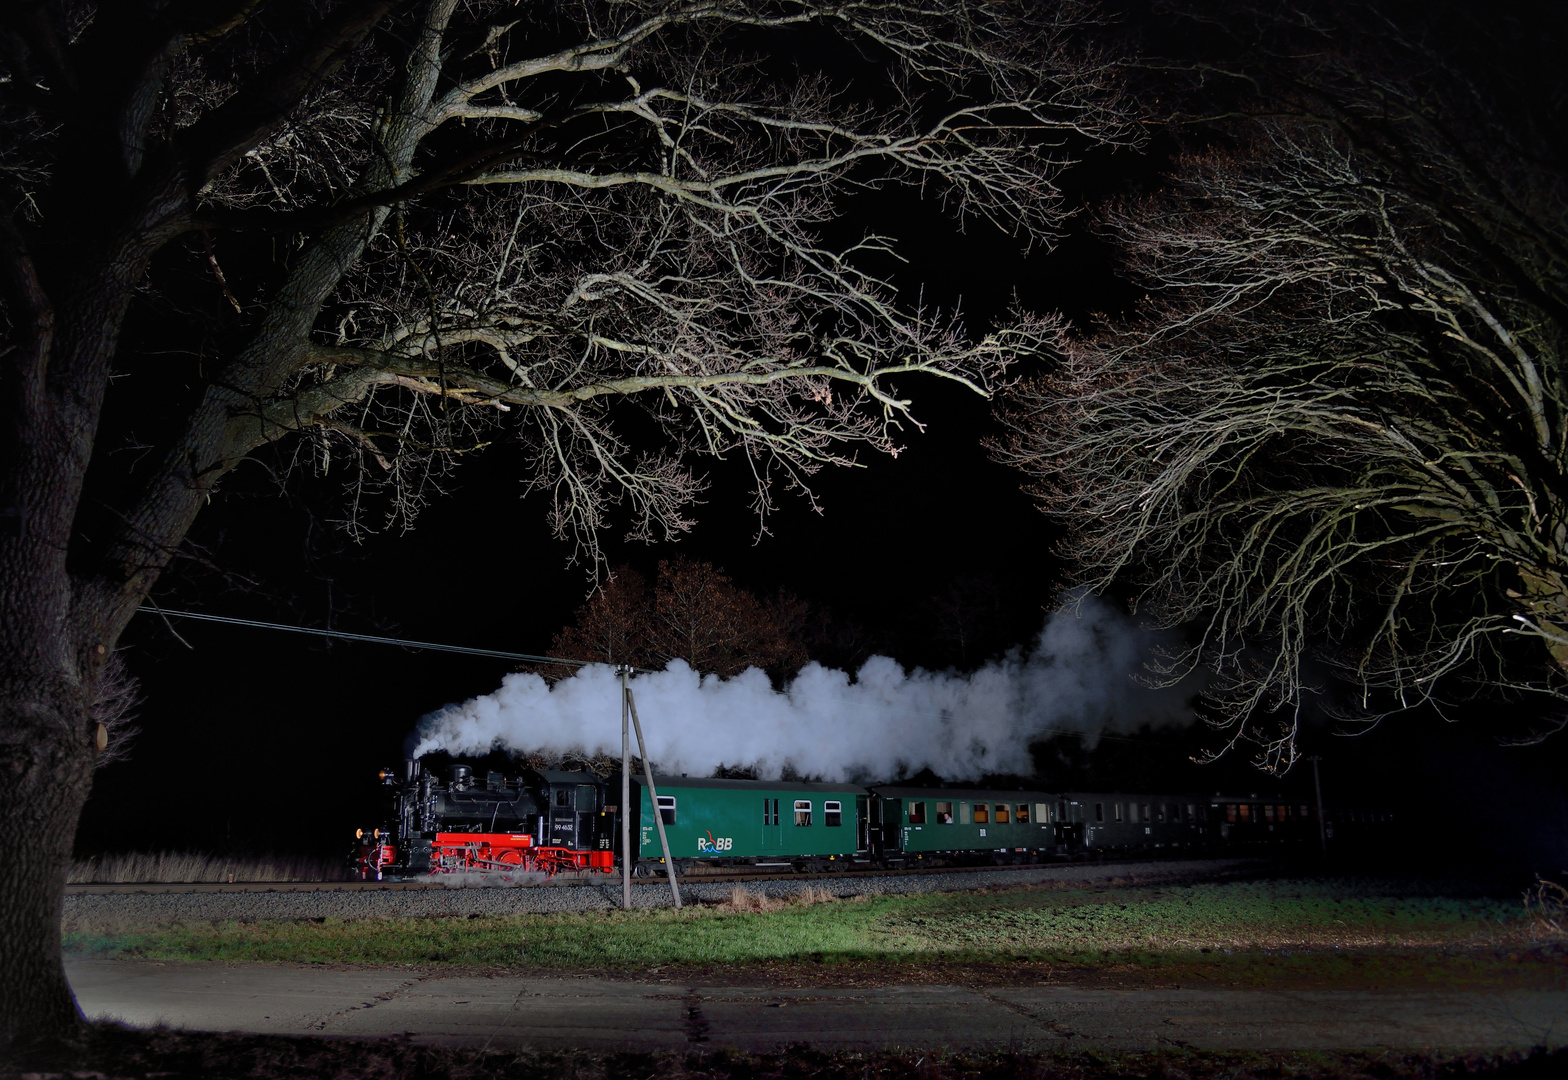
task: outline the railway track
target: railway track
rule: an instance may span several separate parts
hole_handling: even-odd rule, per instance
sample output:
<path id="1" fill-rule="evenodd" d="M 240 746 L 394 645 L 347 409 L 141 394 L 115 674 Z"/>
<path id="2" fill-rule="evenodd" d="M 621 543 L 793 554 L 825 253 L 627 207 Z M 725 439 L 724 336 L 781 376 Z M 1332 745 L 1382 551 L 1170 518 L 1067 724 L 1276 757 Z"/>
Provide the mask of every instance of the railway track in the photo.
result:
<path id="1" fill-rule="evenodd" d="M 502 887 L 482 884 L 454 884 L 440 880 L 395 881 L 249 882 L 67 884 L 66 895 L 273 893 L 420 891 Z M 1070 861 L 1013 865 L 965 865 L 935 867 L 861 868 L 824 872 L 738 872 L 690 873 L 677 878 L 683 884 L 834 880 L 877 877 L 986 872 L 1024 872 L 1054 865 L 1069 866 Z M 619 884 L 620 875 L 560 873 L 555 877 L 521 886 L 553 888 Z M 1135 859 L 1076 860 L 1106 866 L 1137 863 L 1147 865 L 1148 857 Z M 660 885 L 666 880 L 662 875 L 633 878 L 638 885 Z M 1167 863 L 1174 865 L 1187 860 L 1172 858 Z"/>

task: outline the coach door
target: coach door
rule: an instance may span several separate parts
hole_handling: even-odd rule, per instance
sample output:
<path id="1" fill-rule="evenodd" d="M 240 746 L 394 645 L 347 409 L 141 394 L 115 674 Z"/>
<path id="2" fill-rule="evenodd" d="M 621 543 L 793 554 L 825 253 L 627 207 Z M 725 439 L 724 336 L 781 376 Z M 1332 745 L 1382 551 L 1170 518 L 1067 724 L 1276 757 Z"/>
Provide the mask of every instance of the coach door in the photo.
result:
<path id="1" fill-rule="evenodd" d="M 869 849 L 869 823 L 868 819 L 869 801 L 868 797 L 860 794 L 856 799 L 856 853 L 866 853 Z"/>

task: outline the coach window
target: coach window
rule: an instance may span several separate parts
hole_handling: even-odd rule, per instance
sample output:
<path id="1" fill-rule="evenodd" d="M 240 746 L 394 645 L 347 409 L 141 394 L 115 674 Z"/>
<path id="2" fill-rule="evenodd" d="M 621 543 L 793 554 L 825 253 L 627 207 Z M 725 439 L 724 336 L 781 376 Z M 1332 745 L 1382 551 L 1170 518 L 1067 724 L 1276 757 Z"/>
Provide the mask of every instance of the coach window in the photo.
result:
<path id="1" fill-rule="evenodd" d="M 924 824 L 926 820 L 925 801 L 911 801 L 908 805 L 908 815 L 910 824 Z M 831 805 L 836 806 L 836 803 Z"/>
<path id="2" fill-rule="evenodd" d="M 824 801 L 824 821 L 826 827 L 841 827 L 841 801 Z"/>
<path id="3" fill-rule="evenodd" d="M 1104 809 L 1104 804 L 1100 803 L 1095 803 L 1094 808 L 1095 822 L 1102 822 L 1105 820 Z"/>
<path id="4" fill-rule="evenodd" d="M 1149 823 L 1152 819 L 1150 811 L 1150 804 L 1141 804 L 1141 818 L 1144 823 Z"/>
<path id="5" fill-rule="evenodd" d="M 1030 820 L 1028 804 L 1017 804 L 1015 818 L 1016 822 L 1020 824 L 1027 824 Z"/>
<path id="6" fill-rule="evenodd" d="M 668 796 L 658 796 L 657 800 L 660 816 L 665 825 L 676 825 L 676 798 Z"/>
<path id="7" fill-rule="evenodd" d="M 810 826 L 812 822 L 812 803 L 807 800 L 797 800 L 794 804 L 794 824 L 801 827 Z"/>
<path id="8" fill-rule="evenodd" d="M 1239 808 L 1240 820 L 1244 822 L 1251 820 L 1251 808 L 1249 804 L 1239 804 Z"/>
<path id="9" fill-rule="evenodd" d="M 946 824 L 954 824 L 955 820 L 952 802 L 942 802 L 938 801 L 935 806 L 937 823 Z"/>
<path id="10" fill-rule="evenodd" d="M 566 807 L 570 806 L 570 788 L 564 787 L 558 787 L 555 793 L 555 805 L 558 807 Z"/>
<path id="11" fill-rule="evenodd" d="M 1113 810 L 1113 820 L 1118 823 L 1124 821 L 1124 811 L 1123 804 L 1119 803 L 1112 804 Z"/>
<path id="12" fill-rule="evenodd" d="M 960 817 L 959 820 L 962 824 L 971 824 L 971 804 L 967 802 L 963 802 L 959 804 Z"/>
<path id="13" fill-rule="evenodd" d="M 1298 808 L 1300 818 L 1303 820 L 1309 819 L 1310 815 L 1309 807 L 1306 805 L 1300 805 Z"/>
<path id="14" fill-rule="evenodd" d="M 989 824 L 989 805 L 984 803 L 974 803 L 974 824 Z"/>
<path id="15" fill-rule="evenodd" d="M 764 798 L 764 819 L 763 824 L 767 826 L 779 824 L 779 800 L 775 798 Z"/>
<path id="16" fill-rule="evenodd" d="M 1195 804 L 1186 804 L 1186 820 L 1193 823 L 1196 819 L 1196 811 Z"/>
<path id="17" fill-rule="evenodd" d="M 1237 804 L 1226 804 L 1226 821 L 1232 823 L 1238 821 L 1238 808 Z"/>
<path id="18" fill-rule="evenodd" d="M 1010 809 L 1008 804 L 996 804 L 994 808 L 994 821 L 998 824 L 1010 823 Z"/>
<path id="19" fill-rule="evenodd" d="M 1049 804 L 1039 803 L 1035 805 L 1035 821 L 1043 825 L 1049 823 L 1050 819 Z"/>

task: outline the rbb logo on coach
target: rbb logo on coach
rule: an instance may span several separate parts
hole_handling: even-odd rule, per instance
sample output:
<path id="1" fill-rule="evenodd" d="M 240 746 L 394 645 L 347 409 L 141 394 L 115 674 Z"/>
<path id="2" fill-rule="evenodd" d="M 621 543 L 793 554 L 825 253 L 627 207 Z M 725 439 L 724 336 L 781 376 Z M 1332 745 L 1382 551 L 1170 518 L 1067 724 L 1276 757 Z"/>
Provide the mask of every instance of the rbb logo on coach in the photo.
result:
<path id="1" fill-rule="evenodd" d="M 697 838 L 698 853 L 713 853 L 731 850 L 733 845 L 733 838 L 722 837 L 714 838 L 710 831 L 705 838 L 701 837 Z"/>

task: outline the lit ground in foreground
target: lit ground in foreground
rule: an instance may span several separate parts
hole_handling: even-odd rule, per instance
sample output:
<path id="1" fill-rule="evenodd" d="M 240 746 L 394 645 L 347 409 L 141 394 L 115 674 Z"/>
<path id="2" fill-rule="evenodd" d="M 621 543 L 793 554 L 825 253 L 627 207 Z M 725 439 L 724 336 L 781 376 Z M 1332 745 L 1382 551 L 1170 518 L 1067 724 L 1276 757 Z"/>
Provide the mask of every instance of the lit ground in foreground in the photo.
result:
<path id="1" fill-rule="evenodd" d="M 790 901 L 768 901 L 739 887 L 727 903 L 668 910 L 435 918 L 225 921 L 142 926 L 107 923 L 66 927 L 65 947 L 74 956 L 178 961 L 271 962 L 502 972 L 569 971 L 630 978 L 678 974 L 840 985 L 966 981 L 1114 986 L 1345 987 L 1563 987 L 1568 942 L 1513 899 L 1468 895 L 1416 880 L 1275 878 L 1188 885 L 999 888 L 970 892 L 832 900 L 820 892 Z"/>
<path id="2" fill-rule="evenodd" d="M 821 892 L 775 901 L 738 888 L 726 902 L 672 910 L 446 917 L 194 920 L 144 926 L 106 917 L 65 927 L 68 967 L 87 1014 L 135 1025 L 96 1027 L 88 1045 L 46 1066 L 131 1078 L 197 1076 L 439 1078 L 786 1077 L 947 1080 L 1127 1076 L 1266 1078 L 1556 1077 L 1568 1069 L 1568 940 L 1514 897 L 1487 897 L 1453 884 L 1391 879 L 1278 877 L 1246 881 L 1147 885 L 1062 883 L 951 893 L 834 899 Z"/>

